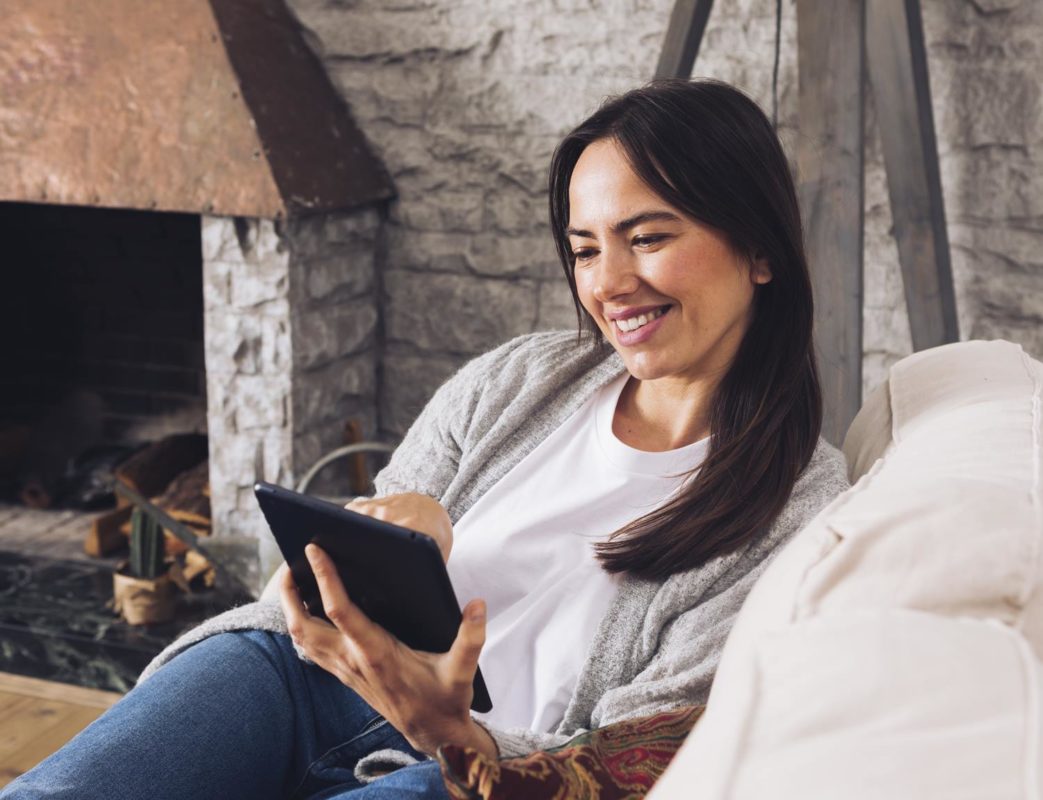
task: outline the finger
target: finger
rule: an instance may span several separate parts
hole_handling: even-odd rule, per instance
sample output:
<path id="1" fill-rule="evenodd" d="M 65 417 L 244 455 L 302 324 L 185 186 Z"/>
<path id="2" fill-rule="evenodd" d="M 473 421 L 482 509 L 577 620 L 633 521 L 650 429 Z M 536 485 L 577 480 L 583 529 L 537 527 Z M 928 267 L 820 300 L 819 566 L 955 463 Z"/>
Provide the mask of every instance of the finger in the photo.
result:
<path id="1" fill-rule="evenodd" d="M 485 642 L 487 609 L 484 600 L 478 599 L 468 602 L 463 611 L 463 618 L 456 637 L 447 655 L 446 663 L 453 682 L 470 685 L 473 681 L 478 665 L 480 653 Z"/>
<path id="2" fill-rule="evenodd" d="M 298 588 L 291 570 L 286 569 L 281 576 L 279 582 L 280 595 L 284 600 L 288 601 L 292 609 L 298 609 L 302 610 L 306 613 L 307 609 L 300 596 Z"/>
<path id="3" fill-rule="evenodd" d="M 280 591 L 280 600 L 289 633 L 296 642 L 303 634 L 310 615 L 300 595 L 291 571 L 287 569 L 280 581 L 279 587 Z"/>
<path id="4" fill-rule="evenodd" d="M 316 545 L 310 543 L 304 548 L 316 579 L 322 601 L 323 609 L 327 617 L 339 631 L 350 638 L 363 651 L 367 653 L 383 644 L 382 637 L 387 635 L 382 628 L 374 623 L 351 601 L 332 560 L 325 551 Z"/>
<path id="5" fill-rule="evenodd" d="M 389 521 L 389 513 L 385 504 L 377 500 L 366 498 L 355 498 L 346 505 L 345 508 L 354 512 L 384 521 Z"/>

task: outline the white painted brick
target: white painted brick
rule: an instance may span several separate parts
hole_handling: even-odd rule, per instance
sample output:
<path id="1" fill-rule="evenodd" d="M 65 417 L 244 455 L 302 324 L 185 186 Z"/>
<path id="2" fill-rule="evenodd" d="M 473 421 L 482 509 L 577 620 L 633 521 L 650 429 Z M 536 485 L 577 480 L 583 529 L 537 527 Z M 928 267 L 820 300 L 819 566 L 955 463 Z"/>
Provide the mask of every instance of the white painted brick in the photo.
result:
<path id="1" fill-rule="evenodd" d="M 275 263 L 258 265 L 254 264 L 240 264 L 232 265 L 230 272 L 231 291 L 230 298 L 233 308 L 248 309 L 287 297 L 289 278 L 287 266 L 276 259 Z"/>

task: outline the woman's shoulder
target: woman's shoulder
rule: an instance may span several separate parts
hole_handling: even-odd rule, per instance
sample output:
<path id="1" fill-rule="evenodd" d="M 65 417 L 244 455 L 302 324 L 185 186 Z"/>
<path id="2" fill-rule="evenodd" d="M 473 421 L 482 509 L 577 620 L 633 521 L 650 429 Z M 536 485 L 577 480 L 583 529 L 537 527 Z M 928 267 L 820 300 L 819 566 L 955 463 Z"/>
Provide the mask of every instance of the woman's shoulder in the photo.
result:
<path id="1" fill-rule="evenodd" d="M 508 408 L 530 414 L 541 408 L 554 405 L 555 400 L 567 403 L 568 396 L 584 394 L 624 368 L 622 361 L 610 347 L 601 346 L 588 334 L 579 335 L 576 331 L 541 331 L 515 337 L 468 361 L 441 385 L 425 406 L 420 418 L 453 428 L 457 440 L 472 439 L 496 423 Z"/>
<path id="2" fill-rule="evenodd" d="M 764 538 L 754 544 L 753 550 L 761 550 L 765 553 L 777 550 L 797 532 L 802 529 L 828 505 L 850 488 L 847 472 L 846 461 L 842 452 L 820 436 L 808 464 L 798 477 L 792 489 L 788 500 Z"/>
<path id="3" fill-rule="evenodd" d="M 845 459 L 841 451 L 820 436 L 808 464 L 799 475 L 785 504 L 763 536 L 756 538 L 744 549 L 745 557 L 756 563 L 767 560 L 840 495 L 850 488 Z"/>
<path id="4" fill-rule="evenodd" d="M 810 461 L 798 478 L 791 495 L 790 502 L 799 501 L 808 501 L 821 505 L 850 488 L 846 459 L 842 452 L 820 435 Z"/>
<path id="5" fill-rule="evenodd" d="M 612 348 L 602 345 L 590 332 L 571 330 L 549 330 L 523 334 L 510 339 L 477 358 L 493 361 L 525 360 L 547 365 L 557 362 L 569 362 L 579 360 L 601 360 L 612 357 L 616 353 Z"/>
<path id="6" fill-rule="evenodd" d="M 718 557 L 705 564 L 671 576 L 665 583 L 666 595 L 673 593 L 687 598 L 691 607 L 706 599 L 707 586 L 713 586 L 717 592 L 724 591 L 734 584 L 741 583 L 749 589 L 749 581 L 759 575 L 769 561 L 795 534 L 801 530 L 824 508 L 850 487 L 847 475 L 846 462 L 841 451 L 820 436 L 808 464 L 798 477 L 787 502 L 765 533 L 738 550 Z M 685 604 L 675 601 L 679 607 Z"/>
<path id="7" fill-rule="evenodd" d="M 456 380 L 479 385 L 485 391 L 499 387 L 512 391 L 522 386 L 546 390 L 555 384 L 573 381 L 579 374 L 598 368 L 622 368 L 622 362 L 612 348 L 601 344 L 592 335 L 575 331 L 553 330 L 524 334 L 511 339 L 466 363 L 455 376 Z"/>

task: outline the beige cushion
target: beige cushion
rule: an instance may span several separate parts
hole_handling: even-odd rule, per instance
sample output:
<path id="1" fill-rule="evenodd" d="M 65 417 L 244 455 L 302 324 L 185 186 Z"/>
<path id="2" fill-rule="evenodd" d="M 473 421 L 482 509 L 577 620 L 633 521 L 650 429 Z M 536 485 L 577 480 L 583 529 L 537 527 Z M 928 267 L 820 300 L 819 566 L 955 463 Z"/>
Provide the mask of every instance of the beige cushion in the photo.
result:
<path id="1" fill-rule="evenodd" d="M 872 466 L 893 445 L 890 397 L 890 381 L 886 380 L 869 394 L 847 432 L 842 447 L 848 466 L 848 477 L 851 484 L 855 484 Z"/>
<path id="2" fill-rule="evenodd" d="M 871 796 L 904 796 L 902 786 L 928 786 L 947 761 L 974 762 L 972 738 L 939 729 L 942 709 L 967 707 L 971 680 L 941 680 L 925 706 L 914 714 L 916 663 L 936 676 L 947 674 L 914 639 L 918 636 L 973 666 L 979 693 L 996 681 L 1014 681 L 1014 660 L 991 661 L 976 650 L 990 640 L 1016 641 L 1021 653 L 1043 654 L 1043 600 L 1040 549 L 1043 526 L 1040 426 L 1043 367 L 1012 343 L 964 342 L 917 353 L 893 366 L 887 384 L 870 398 L 852 425 L 844 450 L 857 483 L 822 511 L 780 554 L 753 589 L 727 642 L 705 715 L 652 796 L 659 800 L 680 796 L 681 775 L 690 782 L 683 797 L 805 797 L 813 785 L 833 796 L 851 797 L 864 777 L 849 766 L 860 759 L 880 759 Z M 909 748 L 901 770 L 889 759 L 885 739 L 900 730 Z M 981 716 L 982 733 L 993 728 L 1008 737 L 996 746 L 1015 750 L 1026 743 L 1007 736 L 1014 728 Z M 821 752 L 824 783 L 811 784 L 805 773 Z M 918 796 L 1021 796 L 1004 792 L 974 795 L 946 792 Z M 1035 686 L 1035 671 L 1022 667 L 1022 684 Z M 996 776 L 985 775 L 983 785 L 1009 787 Z M 909 708 L 908 730 L 892 724 Z M 1039 704 L 1024 706 L 1036 725 Z M 966 713 L 978 714 L 983 708 L 973 703 Z"/>
<path id="3" fill-rule="evenodd" d="M 988 621 L 946 618 L 912 611 L 882 611 L 806 620 L 760 636 L 747 656 L 747 674 L 740 690 L 731 692 L 727 714 L 700 720 L 649 798 L 736 798 L 799 798 L 803 800 L 891 800 L 1036 798 L 1043 792 L 1039 774 L 1041 705 L 1043 670 L 1022 636 L 1008 626 Z"/>

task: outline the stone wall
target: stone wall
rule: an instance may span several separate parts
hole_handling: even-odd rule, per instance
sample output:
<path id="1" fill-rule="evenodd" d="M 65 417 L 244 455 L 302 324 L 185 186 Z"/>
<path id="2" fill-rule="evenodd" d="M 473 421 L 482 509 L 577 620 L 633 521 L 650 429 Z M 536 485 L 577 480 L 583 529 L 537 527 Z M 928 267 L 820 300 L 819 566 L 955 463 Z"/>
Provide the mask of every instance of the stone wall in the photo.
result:
<path id="1" fill-rule="evenodd" d="M 382 277 L 386 330 L 380 410 L 380 429 L 399 436 L 437 385 L 467 358 L 523 331 L 575 325 L 572 304 L 554 257 L 546 223 L 545 180 L 550 155 L 559 136 L 595 108 L 604 96 L 639 84 L 653 74 L 672 0 L 534 0 L 526 3 L 468 0 L 406 0 L 391 5 L 380 0 L 289 0 L 360 125 L 393 174 L 400 198 L 392 205 Z M 923 9 L 962 338 L 1002 337 L 1022 343 L 1030 353 L 1043 357 L 1043 181 L 1039 180 L 1043 149 L 1039 74 L 1043 74 L 1043 4 L 1030 0 L 924 0 Z M 879 143 L 874 128 L 871 98 L 867 116 L 865 386 L 876 385 L 892 362 L 911 351 Z M 695 74 L 725 79 L 744 88 L 769 110 L 775 15 L 773 0 L 719 0 L 709 23 Z M 793 0 L 784 2 L 779 103 L 780 133 L 788 146 L 796 136 L 796 27 Z"/>
<path id="2" fill-rule="evenodd" d="M 547 232 L 546 169 L 559 135 L 593 109 L 604 95 L 630 87 L 652 71 L 662 33 L 665 2 L 596 3 L 543 0 L 521 4 L 472 0 L 389 4 L 379 1 L 291 0 L 360 126 L 389 169 L 400 195 L 390 212 L 384 279 L 386 326 L 381 409 L 383 429 L 400 436 L 438 384 L 468 358 L 525 331 L 575 325 L 575 314 Z"/>
<path id="3" fill-rule="evenodd" d="M 298 220 L 287 226 L 272 221 L 220 218 L 203 218 L 204 303 L 211 502 L 214 527 L 239 576 L 257 591 L 282 558 L 259 514 L 252 488 L 257 479 L 291 487 L 322 454 L 342 444 L 344 422 L 351 417 L 360 420 L 367 439 L 376 434 L 377 307 L 375 270 L 382 220 L 377 210 L 367 209 L 347 214 L 324 215 Z"/>

